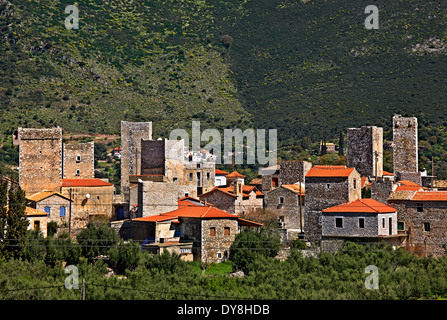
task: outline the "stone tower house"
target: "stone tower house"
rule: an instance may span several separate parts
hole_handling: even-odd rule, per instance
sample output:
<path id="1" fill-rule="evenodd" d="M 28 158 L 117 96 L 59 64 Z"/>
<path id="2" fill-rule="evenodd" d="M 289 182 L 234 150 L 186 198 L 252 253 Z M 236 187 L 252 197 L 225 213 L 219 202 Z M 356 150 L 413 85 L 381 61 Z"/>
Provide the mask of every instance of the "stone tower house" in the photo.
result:
<path id="1" fill-rule="evenodd" d="M 360 128 L 348 128 L 347 133 L 347 167 L 354 167 L 359 172 L 362 177 L 382 177 L 383 173 L 383 128 L 372 126 L 363 126 Z"/>
<path id="2" fill-rule="evenodd" d="M 44 190 L 53 191 L 60 191 L 60 187 L 62 183 L 62 128 L 43 129 L 18 128 L 18 135 L 20 143 L 19 152 L 19 180 L 20 186 L 25 192 L 27 196 Z"/>
<path id="3" fill-rule="evenodd" d="M 121 121 L 121 145 L 122 149 L 121 160 L 121 193 L 129 193 L 129 175 L 137 175 L 141 174 L 140 170 L 141 166 L 141 161 L 140 157 L 141 151 L 141 139 L 150 140 L 152 139 L 152 122 L 133 122 Z"/>
<path id="4" fill-rule="evenodd" d="M 86 143 L 75 143 L 63 144 L 63 179 L 75 179 L 79 178 L 86 179 L 94 178 L 94 141 Z"/>
<path id="5" fill-rule="evenodd" d="M 393 158 L 394 174 L 405 172 L 413 173 L 418 172 L 418 136 L 417 131 L 418 125 L 416 117 L 403 117 L 400 115 L 395 115 L 393 118 Z"/>

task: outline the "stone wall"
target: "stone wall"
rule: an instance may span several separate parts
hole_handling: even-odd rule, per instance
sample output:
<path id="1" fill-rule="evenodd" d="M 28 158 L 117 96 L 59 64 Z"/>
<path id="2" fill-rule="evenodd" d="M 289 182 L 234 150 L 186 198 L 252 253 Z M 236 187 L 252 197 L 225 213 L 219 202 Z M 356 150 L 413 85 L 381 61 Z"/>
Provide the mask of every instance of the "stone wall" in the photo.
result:
<path id="1" fill-rule="evenodd" d="M 63 179 L 86 178 L 94 178 L 94 141 L 86 143 L 72 143 L 63 145 Z"/>
<path id="2" fill-rule="evenodd" d="M 267 210 L 271 210 L 276 213 L 278 217 L 283 223 L 283 229 L 301 229 L 301 225 L 304 224 L 304 196 L 302 199 L 301 207 L 302 213 L 301 217 L 302 219 L 301 224 L 299 219 L 300 215 L 300 208 L 298 200 L 299 196 L 298 194 L 283 187 L 280 187 L 265 194 L 264 203 L 264 208 Z M 283 198 L 283 204 L 280 203 L 280 198 Z"/>
<path id="3" fill-rule="evenodd" d="M 233 242 L 238 231 L 238 223 L 237 219 L 202 219 L 201 222 L 202 237 L 201 246 L 201 250 L 200 261 L 210 263 L 218 263 L 226 260 L 229 256 L 229 251 L 230 247 Z M 210 230 L 213 227 L 215 231 L 214 236 L 211 235 Z M 225 235 L 225 228 L 227 228 L 228 235 Z"/>
<path id="4" fill-rule="evenodd" d="M 312 163 L 310 162 L 299 160 L 294 161 L 280 161 L 280 172 L 279 185 L 286 184 L 297 184 L 300 180 L 303 184 L 305 180 L 305 175 L 308 173 L 312 166 Z"/>
<path id="5" fill-rule="evenodd" d="M 38 210 L 45 211 L 45 208 L 48 207 L 50 211 L 48 218 L 48 223 L 53 221 L 57 223 L 58 227 L 68 227 L 69 218 L 70 212 L 70 201 L 58 195 L 53 195 L 36 203 L 35 208 Z M 65 208 L 65 216 L 61 217 L 60 214 L 60 210 L 61 206 Z M 73 210 L 73 205 L 71 204 L 72 212 Z M 72 217 L 73 220 L 73 214 Z"/>
<path id="6" fill-rule="evenodd" d="M 418 172 L 418 135 L 417 131 L 418 127 L 417 117 L 403 117 L 400 115 L 395 115 L 393 118 L 393 159 L 394 173 L 399 172 Z"/>
<path id="7" fill-rule="evenodd" d="M 427 201 L 418 203 L 414 201 L 406 200 L 390 200 L 389 204 L 398 210 L 397 221 L 403 223 L 403 229 L 407 234 L 407 238 L 403 245 L 405 249 L 413 251 L 419 255 L 429 255 L 440 256 L 446 253 L 443 245 L 447 243 L 447 220 L 444 215 L 447 211 L 447 205 L 445 202 Z M 429 223 L 430 231 L 425 231 L 424 223 Z M 422 211 L 418 211 L 418 205 L 420 207 Z"/>
<path id="8" fill-rule="evenodd" d="M 121 121 L 121 146 L 122 150 L 121 155 L 121 192 L 127 193 L 129 188 L 129 175 L 140 174 L 141 165 L 141 161 L 140 157 L 141 153 L 141 139 L 150 140 L 152 139 L 152 122 L 133 122 Z"/>
<path id="9" fill-rule="evenodd" d="M 321 211 L 327 208 L 345 203 L 354 201 L 361 198 L 361 190 L 360 175 L 355 169 L 348 178 L 336 177 L 306 177 L 306 182 L 304 220 L 304 232 L 306 240 L 312 242 L 318 242 L 321 240 L 322 228 L 322 224 Z M 354 189 L 354 179 L 356 182 L 356 186 Z"/>
<path id="10" fill-rule="evenodd" d="M 360 128 L 348 128 L 347 133 L 347 167 L 355 167 L 362 177 L 382 177 L 383 171 L 383 128 L 372 126 L 363 126 Z"/>
<path id="11" fill-rule="evenodd" d="M 53 191 L 59 191 L 62 183 L 62 128 L 58 127 L 59 128 L 43 129 L 17 128 L 20 141 L 19 154 L 19 178 L 20 186 L 25 192 L 27 196 L 44 190 Z"/>
<path id="12" fill-rule="evenodd" d="M 165 140 L 147 140 L 141 139 L 141 175 L 165 175 Z"/>
<path id="13" fill-rule="evenodd" d="M 178 199 L 184 197 L 185 193 L 189 193 L 190 196 L 194 194 L 195 190 L 195 186 L 190 186 L 180 185 L 176 182 L 161 182 L 143 181 L 138 184 L 138 208 L 137 217 L 142 217 L 156 215 L 171 211 L 176 210 L 178 206 Z"/>
<path id="14" fill-rule="evenodd" d="M 382 203 L 386 203 L 389 197 L 393 190 L 393 185 L 395 184 L 391 181 L 387 180 L 379 180 L 375 181 L 371 181 L 371 198 Z"/>

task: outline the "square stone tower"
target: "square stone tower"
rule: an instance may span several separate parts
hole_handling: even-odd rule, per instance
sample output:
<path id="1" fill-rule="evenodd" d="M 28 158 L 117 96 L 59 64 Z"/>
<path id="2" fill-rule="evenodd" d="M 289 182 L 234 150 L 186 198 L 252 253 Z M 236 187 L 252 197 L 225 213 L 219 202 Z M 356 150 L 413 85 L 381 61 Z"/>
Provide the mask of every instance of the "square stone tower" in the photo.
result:
<path id="1" fill-rule="evenodd" d="M 62 128 L 58 127 L 56 128 L 44 129 L 18 128 L 19 148 L 19 180 L 20 186 L 25 192 L 27 196 L 44 190 L 53 191 L 59 191 L 62 184 Z"/>
<path id="2" fill-rule="evenodd" d="M 354 167 L 359 172 L 362 177 L 382 177 L 383 173 L 383 128 L 374 126 L 363 126 L 360 128 L 348 128 L 347 133 L 347 167 Z"/>
<path id="3" fill-rule="evenodd" d="M 394 174 L 401 172 L 418 172 L 418 132 L 417 134 L 418 125 L 416 117 L 403 117 L 400 115 L 395 115 L 393 118 L 393 160 Z"/>
<path id="4" fill-rule="evenodd" d="M 82 178 L 86 179 L 90 178 L 94 178 L 94 141 L 86 143 L 75 143 L 63 144 L 63 179 L 71 179 Z"/>
<path id="5" fill-rule="evenodd" d="M 148 140 L 152 140 L 152 122 L 133 122 L 121 121 L 121 146 L 122 150 L 121 159 L 121 192 L 126 194 L 129 190 L 129 175 L 137 175 L 142 173 L 140 171 L 141 167 L 141 139 Z"/>

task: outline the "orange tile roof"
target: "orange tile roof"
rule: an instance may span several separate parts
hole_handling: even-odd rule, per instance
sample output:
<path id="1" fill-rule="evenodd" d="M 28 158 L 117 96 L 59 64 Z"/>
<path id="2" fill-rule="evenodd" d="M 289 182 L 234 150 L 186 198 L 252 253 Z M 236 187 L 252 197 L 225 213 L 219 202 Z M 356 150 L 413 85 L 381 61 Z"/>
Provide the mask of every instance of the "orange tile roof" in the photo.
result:
<path id="1" fill-rule="evenodd" d="M 413 186 L 405 185 L 400 185 L 402 186 L 397 186 L 395 190 L 396 191 L 417 191 L 422 190 L 422 187 L 417 185 Z"/>
<path id="2" fill-rule="evenodd" d="M 215 169 L 215 174 L 218 175 L 227 175 L 230 173 L 222 170 L 216 169 Z"/>
<path id="3" fill-rule="evenodd" d="M 228 178 L 229 176 L 230 178 L 232 177 L 245 178 L 245 176 L 235 171 L 233 171 L 233 172 L 225 176 Z"/>
<path id="4" fill-rule="evenodd" d="M 66 199 L 70 201 L 74 201 L 72 200 L 66 196 L 58 192 L 54 191 L 41 191 L 43 192 L 39 192 L 27 197 L 27 199 L 34 202 L 38 202 L 54 195 L 56 195 Z"/>
<path id="5" fill-rule="evenodd" d="M 212 206 L 185 206 L 172 211 L 158 215 L 132 219 L 132 221 L 153 222 L 167 221 L 176 219 L 181 218 L 189 218 L 212 219 L 236 219 L 243 225 L 262 226 L 262 224 L 247 220 L 238 218 L 238 216 L 216 208 Z"/>
<path id="6" fill-rule="evenodd" d="M 28 207 L 26 207 L 25 211 L 25 215 L 28 216 L 46 216 L 49 214 L 45 212 L 34 208 Z"/>
<path id="7" fill-rule="evenodd" d="M 285 184 L 281 185 L 281 186 L 298 194 L 302 191 L 303 196 L 305 192 L 304 187 L 301 187 L 297 184 L 292 184 L 286 185 Z"/>
<path id="8" fill-rule="evenodd" d="M 413 201 L 447 201 L 447 191 L 417 191 L 411 199 Z"/>
<path id="9" fill-rule="evenodd" d="M 345 166 L 328 166 L 319 165 L 312 167 L 306 175 L 306 177 L 347 177 L 353 172 L 354 168 L 349 168 Z"/>
<path id="10" fill-rule="evenodd" d="M 62 179 L 62 187 L 87 187 L 106 186 L 112 186 L 113 184 L 102 180 L 97 178 L 93 178 L 91 179 Z"/>
<path id="11" fill-rule="evenodd" d="M 390 213 L 398 211 L 395 208 L 372 199 L 358 199 L 358 200 L 351 202 L 332 207 L 322 210 L 322 212 L 329 213 L 338 213 L 336 212 L 345 213 Z"/>
<path id="12" fill-rule="evenodd" d="M 420 186 L 420 185 L 411 181 L 405 180 L 399 180 L 398 183 L 405 186 Z"/>
<path id="13" fill-rule="evenodd" d="M 395 174 L 386 171 L 384 170 L 383 169 L 382 175 L 385 176 L 392 176 Z"/>

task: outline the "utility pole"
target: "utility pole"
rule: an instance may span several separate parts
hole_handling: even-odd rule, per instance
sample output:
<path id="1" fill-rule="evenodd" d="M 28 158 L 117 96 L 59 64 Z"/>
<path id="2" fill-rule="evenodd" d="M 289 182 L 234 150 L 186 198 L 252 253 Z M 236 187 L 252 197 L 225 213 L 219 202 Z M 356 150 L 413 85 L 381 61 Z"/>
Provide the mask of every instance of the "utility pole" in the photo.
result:
<path id="1" fill-rule="evenodd" d="M 299 174 L 299 192 L 298 196 L 299 208 L 300 229 L 300 232 L 303 233 L 302 213 L 302 203 L 301 205 L 302 197 L 302 175 L 304 172 L 304 163 L 302 163 L 301 171 Z"/>
<path id="2" fill-rule="evenodd" d="M 70 188 L 69 191 L 69 196 L 70 200 L 69 205 L 69 236 L 71 239 L 71 224 L 72 208 L 72 188 Z"/>
<path id="3" fill-rule="evenodd" d="M 85 278 L 83 278 L 82 281 L 82 285 L 81 290 L 82 300 L 85 300 Z"/>

